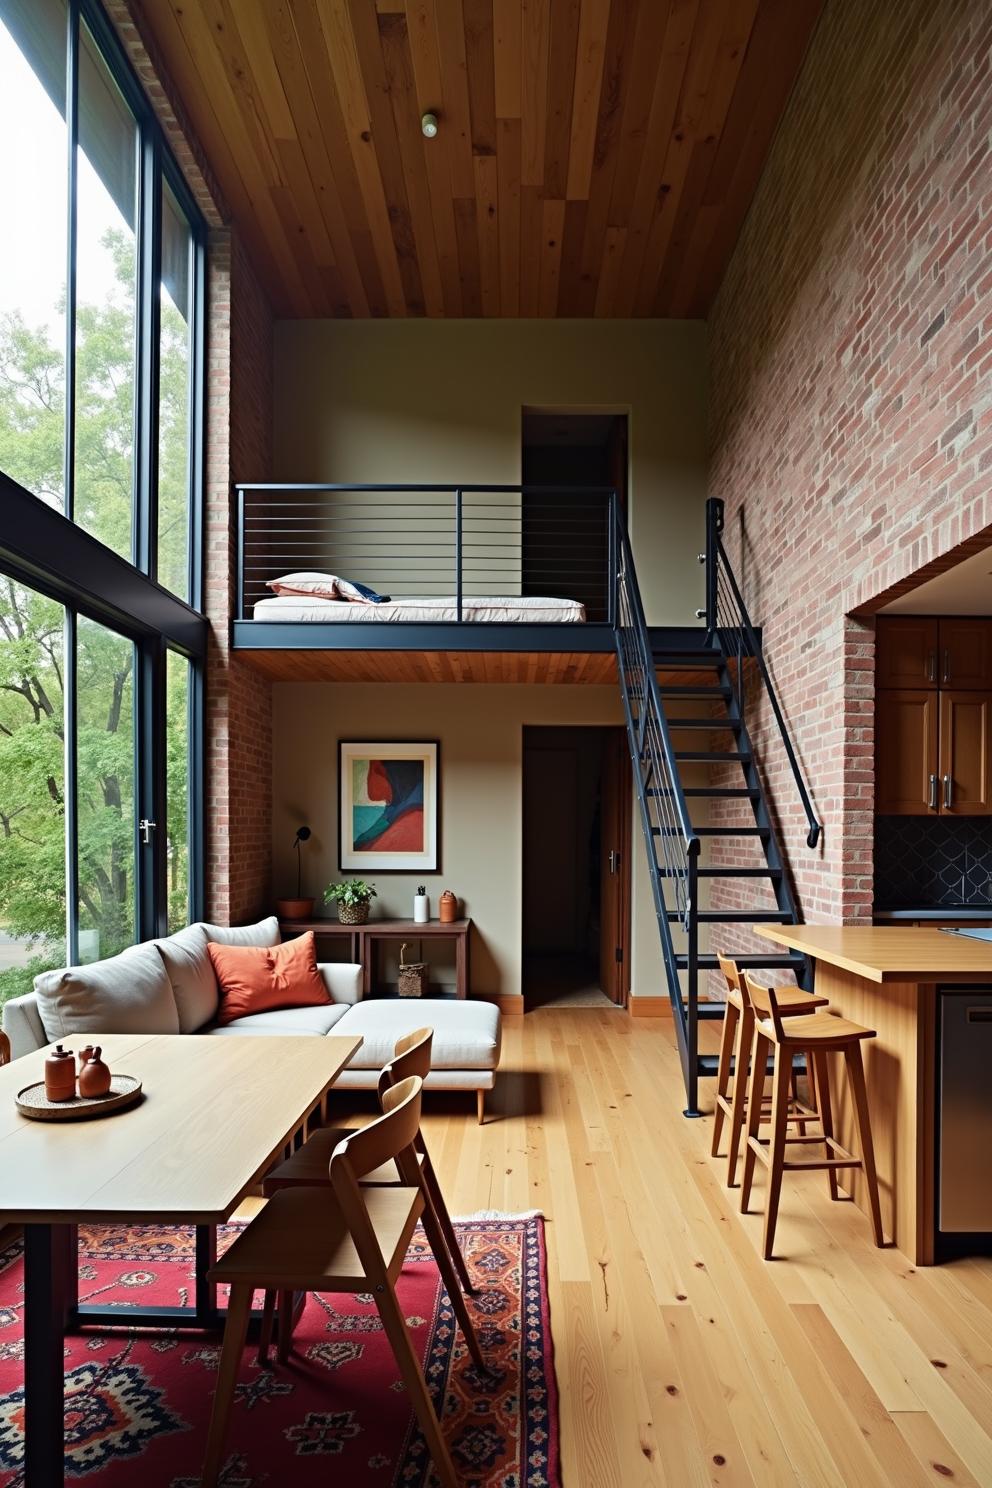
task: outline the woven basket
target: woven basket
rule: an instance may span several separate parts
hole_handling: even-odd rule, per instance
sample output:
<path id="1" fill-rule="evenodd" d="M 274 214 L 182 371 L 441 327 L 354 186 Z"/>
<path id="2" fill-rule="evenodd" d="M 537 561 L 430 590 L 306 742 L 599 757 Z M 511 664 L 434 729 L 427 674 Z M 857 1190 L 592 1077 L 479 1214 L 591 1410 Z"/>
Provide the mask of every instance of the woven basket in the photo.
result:
<path id="1" fill-rule="evenodd" d="M 338 903 L 339 923 L 350 925 L 360 925 L 368 923 L 369 917 L 369 904 L 365 902 L 360 904 L 350 905 Z"/>
<path id="2" fill-rule="evenodd" d="M 409 963 L 405 962 L 403 958 L 406 950 L 406 943 L 402 943 L 400 953 L 398 991 L 400 997 L 422 997 L 428 992 L 428 963 L 423 962 Z"/>

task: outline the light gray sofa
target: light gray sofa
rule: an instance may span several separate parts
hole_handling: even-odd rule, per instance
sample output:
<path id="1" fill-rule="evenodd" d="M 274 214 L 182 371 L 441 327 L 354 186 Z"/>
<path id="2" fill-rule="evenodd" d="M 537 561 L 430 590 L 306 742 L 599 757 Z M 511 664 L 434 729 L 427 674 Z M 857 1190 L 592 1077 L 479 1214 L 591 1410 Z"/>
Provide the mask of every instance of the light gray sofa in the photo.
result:
<path id="1" fill-rule="evenodd" d="M 274 946 L 280 943 L 279 923 L 273 916 L 254 925 L 230 928 L 200 922 L 163 939 L 143 943 L 107 960 L 43 973 L 35 979 L 34 992 L 7 1002 L 3 1008 L 3 1028 L 9 1037 L 14 1058 L 51 1043 L 94 1033 L 187 1033 L 220 1037 L 278 1035 L 322 1036 L 331 1033 L 363 1036 L 363 1046 L 337 1080 L 338 1087 L 373 1088 L 399 1037 L 425 1024 L 434 1028 L 431 1070 L 426 1081 L 427 1089 L 475 1089 L 481 1121 L 486 1090 L 493 1088 L 500 1055 L 501 1034 L 499 1009 L 487 1002 L 451 999 L 381 999 L 362 1001 L 362 967 L 351 964 L 320 964 L 318 968 L 328 990 L 327 1005 L 292 1007 L 246 1016 L 224 1026 L 217 1026 L 218 987 L 207 949 L 208 941 L 232 945 Z"/>

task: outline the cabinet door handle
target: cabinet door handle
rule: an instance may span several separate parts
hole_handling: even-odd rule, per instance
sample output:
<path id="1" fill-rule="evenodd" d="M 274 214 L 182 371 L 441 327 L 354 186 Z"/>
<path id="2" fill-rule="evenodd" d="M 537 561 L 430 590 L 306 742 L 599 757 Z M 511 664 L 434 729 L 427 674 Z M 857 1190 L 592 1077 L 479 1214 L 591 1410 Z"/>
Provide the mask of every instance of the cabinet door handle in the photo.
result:
<path id="1" fill-rule="evenodd" d="M 951 665 L 950 660 L 950 653 L 949 649 L 945 649 L 943 655 L 943 683 L 947 684 L 951 681 L 950 670 Z"/>
<path id="2" fill-rule="evenodd" d="M 934 650 L 929 652 L 928 657 L 926 671 L 926 679 L 933 684 L 937 681 L 937 652 Z"/>
<path id="3" fill-rule="evenodd" d="M 929 792 L 928 805 L 930 810 L 936 810 L 938 806 L 938 778 L 935 773 L 931 773 L 929 777 Z"/>
<path id="4" fill-rule="evenodd" d="M 943 775 L 943 804 L 945 808 L 950 808 L 952 804 L 953 781 L 950 774 Z"/>

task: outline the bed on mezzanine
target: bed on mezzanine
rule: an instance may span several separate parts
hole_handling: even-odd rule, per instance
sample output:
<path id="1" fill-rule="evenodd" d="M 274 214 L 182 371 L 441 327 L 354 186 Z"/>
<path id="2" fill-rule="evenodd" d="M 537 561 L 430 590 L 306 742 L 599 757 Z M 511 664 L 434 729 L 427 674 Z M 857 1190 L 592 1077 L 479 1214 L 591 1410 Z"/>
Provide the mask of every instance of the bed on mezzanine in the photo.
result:
<path id="1" fill-rule="evenodd" d="M 436 486 L 252 485 L 237 489 L 238 611 L 233 624 L 233 647 L 252 665 L 271 676 L 362 680 L 609 681 L 614 678 L 613 585 L 615 494 L 603 488 Z"/>

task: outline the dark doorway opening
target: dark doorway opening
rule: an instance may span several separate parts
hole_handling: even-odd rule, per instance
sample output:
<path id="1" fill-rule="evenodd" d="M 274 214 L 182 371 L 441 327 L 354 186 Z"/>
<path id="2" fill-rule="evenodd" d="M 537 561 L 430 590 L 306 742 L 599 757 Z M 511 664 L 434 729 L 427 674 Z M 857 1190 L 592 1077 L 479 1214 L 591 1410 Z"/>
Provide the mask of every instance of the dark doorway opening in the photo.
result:
<path id="1" fill-rule="evenodd" d="M 625 731 L 617 726 L 525 727 L 523 747 L 523 982 L 526 1011 L 555 1006 L 625 1007 L 629 988 L 630 900 L 630 823 L 631 779 Z"/>
<path id="2" fill-rule="evenodd" d="M 626 506 L 627 462 L 627 415 L 614 413 L 579 413 L 524 409 L 522 424 L 522 480 L 525 485 L 566 487 L 561 493 L 524 495 L 522 507 L 522 594 L 576 599 L 585 605 L 588 621 L 601 622 L 607 620 L 607 563 L 608 541 L 607 511 L 602 498 L 590 491 L 590 487 L 615 487 Z"/>

